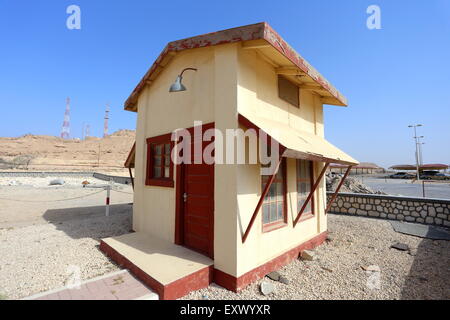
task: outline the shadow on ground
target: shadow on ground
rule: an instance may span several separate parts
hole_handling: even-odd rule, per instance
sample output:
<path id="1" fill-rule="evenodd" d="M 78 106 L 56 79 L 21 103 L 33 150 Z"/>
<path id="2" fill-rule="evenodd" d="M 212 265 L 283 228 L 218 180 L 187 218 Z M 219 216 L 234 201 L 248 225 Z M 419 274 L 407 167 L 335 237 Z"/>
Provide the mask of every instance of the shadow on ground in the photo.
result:
<path id="1" fill-rule="evenodd" d="M 402 292 L 402 300 L 421 299 L 450 299 L 450 246 L 450 241 L 444 240 L 439 240 L 423 239 L 418 246 L 417 251 L 413 250 L 410 252 L 414 255 L 414 260 L 409 273 L 406 278 Z"/>
<path id="2" fill-rule="evenodd" d="M 131 232 L 132 225 L 131 221 L 132 217 L 132 204 L 120 204 L 110 205 L 110 212 L 108 218 L 105 213 L 105 206 L 80 207 L 59 209 L 51 209 L 46 211 L 43 216 L 46 221 L 56 226 L 57 230 L 63 231 L 70 237 L 74 239 L 86 238 L 87 237 L 99 240 L 103 238 L 120 235 Z"/>

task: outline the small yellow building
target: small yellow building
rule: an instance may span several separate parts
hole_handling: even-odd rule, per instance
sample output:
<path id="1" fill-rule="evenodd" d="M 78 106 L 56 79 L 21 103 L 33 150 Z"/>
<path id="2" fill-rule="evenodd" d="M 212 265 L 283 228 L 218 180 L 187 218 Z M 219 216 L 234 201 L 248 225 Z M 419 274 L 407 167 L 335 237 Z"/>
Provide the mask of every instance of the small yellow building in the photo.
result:
<path id="1" fill-rule="evenodd" d="M 259 23 L 171 42 L 165 48 L 125 103 L 125 109 L 137 113 L 136 143 L 126 164 L 135 166 L 133 222 L 134 233 L 102 240 L 101 249 L 119 263 L 128 268 L 158 293 L 161 299 L 174 299 L 214 282 L 230 290 L 239 291 L 250 283 L 279 268 L 298 256 L 302 250 L 313 248 L 323 242 L 327 234 L 326 193 L 323 176 L 330 163 L 338 163 L 350 167 L 359 163 L 324 139 L 323 104 L 347 106 L 346 99 L 322 76 L 279 36 L 267 23 Z M 271 154 L 277 154 L 271 173 L 262 173 L 261 161 L 250 162 L 252 149 L 249 136 L 244 148 L 245 163 L 239 162 L 217 135 L 207 138 L 205 133 L 210 129 L 221 132 L 228 142 L 237 140 L 225 132 L 246 132 L 250 129 L 257 133 L 258 140 L 271 144 Z M 195 163 L 176 163 L 172 156 L 178 148 L 174 133 L 184 128 L 195 137 L 202 137 L 199 153 L 192 142 L 192 156 L 204 155 L 209 144 L 214 146 L 215 158 L 219 152 L 228 161 L 208 163 L 203 159 Z"/>

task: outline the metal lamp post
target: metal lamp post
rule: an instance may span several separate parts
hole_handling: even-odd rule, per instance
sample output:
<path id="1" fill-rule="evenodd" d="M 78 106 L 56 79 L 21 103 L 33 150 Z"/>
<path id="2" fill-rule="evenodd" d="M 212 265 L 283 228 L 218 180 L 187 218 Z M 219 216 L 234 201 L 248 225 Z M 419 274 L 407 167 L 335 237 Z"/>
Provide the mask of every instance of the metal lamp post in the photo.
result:
<path id="1" fill-rule="evenodd" d="M 417 176 L 417 180 L 420 181 L 419 164 L 419 153 L 418 146 L 419 148 L 417 132 L 417 127 L 421 127 L 423 125 L 421 124 L 417 124 L 415 125 L 411 125 L 407 126 L 410 128 L 414 128 L 414 134 L 416 153 L 416 162 Z"/>

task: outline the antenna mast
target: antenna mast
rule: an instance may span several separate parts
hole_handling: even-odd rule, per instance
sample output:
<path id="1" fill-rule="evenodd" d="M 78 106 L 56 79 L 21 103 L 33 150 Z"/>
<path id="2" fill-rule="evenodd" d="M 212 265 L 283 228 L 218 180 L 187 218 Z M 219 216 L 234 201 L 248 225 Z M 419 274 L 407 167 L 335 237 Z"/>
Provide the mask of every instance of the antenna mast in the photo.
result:
<path id="1" fill-rule="evenodd" d="M 108 103 L 106 106 L 106 108 L 104 122 L 104 132 L 103 136 L 104 138 L 108 136 L 108 126 L 109 116 L 110 108 Z"/>
<path id="2" fill-rule="evenodd" d="M 65 113 L 64 120 L 61 133 L 61 138 L 65 139 L 69 139 L 70 137 L 70 98 L 68 97 L 66 101 L 66 108 Z"/>

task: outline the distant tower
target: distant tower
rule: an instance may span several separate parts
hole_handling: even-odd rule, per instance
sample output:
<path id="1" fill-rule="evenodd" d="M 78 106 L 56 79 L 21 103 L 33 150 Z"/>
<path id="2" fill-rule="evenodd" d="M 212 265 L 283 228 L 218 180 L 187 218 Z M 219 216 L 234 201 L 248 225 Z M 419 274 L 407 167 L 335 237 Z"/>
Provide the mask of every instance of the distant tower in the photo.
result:
<path id="1" fill-rule="evenodd" d="M 66 108 L 65 113 L 64 120 L 61 133 L 61 138 L 65 139 L 69 139 L 70 137 L 70 98 L 68 97 L 66 101 Z"/>
<path id="2" fill-rule="evenodd" d="M 110 110 L 109 108 L 109 104 L 107 104 L 106 107 L 104 122 L 104 132 L 103 137 L 107 137 L 108 135 L 108 126 L 109 114 Z"/>
<path id="3" fill-rule="evenodd" d="M 91 125 L 87 124 L 85 130 L 85 138 L 86 140 L 89 136 L 90 138 L 90 126 Z"/>

